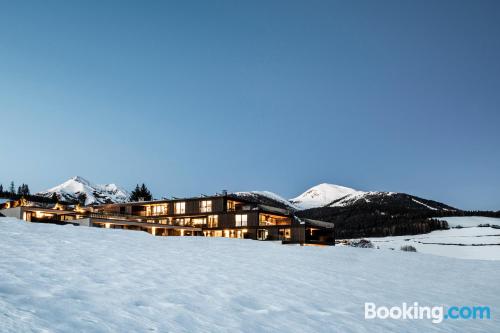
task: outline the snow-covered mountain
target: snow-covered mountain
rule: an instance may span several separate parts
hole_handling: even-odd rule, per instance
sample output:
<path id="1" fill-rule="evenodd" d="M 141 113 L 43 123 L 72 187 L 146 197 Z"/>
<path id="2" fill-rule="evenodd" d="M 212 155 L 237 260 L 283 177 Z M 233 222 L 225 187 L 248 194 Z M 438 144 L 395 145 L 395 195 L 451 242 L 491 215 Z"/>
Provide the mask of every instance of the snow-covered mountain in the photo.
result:
<path id="1" fill-rule="evenodd" d="M 55 193 L 60 200 L 72 202 L 73 201 L 77 201 L 79 195 L 83 192 L 86 196 L 85 205 L 111 203 L 126 202 L 130 195 L 128 192 L 115 184 L 106 184 L 102 185 L 98 184 L 93 184 L 82 177 L 76 176 L 59 185 L 45 191 L 37 193 L 38 196 L 51 197 Z"/>
<path id="2" fill-rule="evenodd" d="M 328 205 L 335 201 L 350 195 L 362 195 L 367 192 L 365 192 L 342 186 L 332 184 L 322 183 L 311 188 L 297 197 L 290 200 L 291 203 L 295 205 L 301 209 L 308 209 L 312 208 L 321 207 Z"/>
<path id="3" fill-rule="evenodd" d="M 232 194 L 247 199 L 264 204 L 290 209 L 294 211 L 300 211 L 313 209 L 343 207 L 358 207 L 364 204 L 375 204 L 381 206 L 395 205 L 407 207 L 413 209 L 422 209 L 434 211 L 456 211 L 457 209 L 438 202 L 417 197 L 404 193 L 373 191 L 366 192 L 338 185 L 332 184 L 322 183 L 311 188 L 295 198 L 288 200 L 277 194 L 269 191 L 260 191 L 238 192 Z"/>
<path id="4" fill-rule="evenodd" d="M 270 205 L 281 208 L 294 210 L 294 211 L 303 209 L 300 206 L 296 205 L 288 200 L 277 194 L 273 192 L 267 191 L 250 191 L 248 192 L 237 192 L 230 194 L 234 196 L 242 198 L 248 200 L 258 202 L 261 204 Z"/>

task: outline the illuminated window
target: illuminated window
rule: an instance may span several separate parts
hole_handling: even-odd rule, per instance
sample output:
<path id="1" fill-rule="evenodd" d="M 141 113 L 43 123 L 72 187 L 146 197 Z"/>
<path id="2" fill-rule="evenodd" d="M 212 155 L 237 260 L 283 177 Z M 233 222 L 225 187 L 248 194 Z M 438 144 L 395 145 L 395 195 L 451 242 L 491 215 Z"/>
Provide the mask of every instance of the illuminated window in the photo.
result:
<path id="1" fill-rule="evenodd" d="M 235 216 L 235 224 L 237 227 L 246 226 L 247 226 L 247 214 L 238 214 L 236 215 Z"/>
<path id="2" fill-rule="evenodd" d="M 176 202 L 174 206 L 174 210 L 175 214 L 184 214 L 185 212 L 185 202 Z"/>
<path id="3" fill-rule="evenodd" d="M 211 212 L 212 210 L 212 201 L 210 200 L 202 200 L 204 201 L 200 201 L 200 212 L 204 213 L 207 212 Z"/>
<path id="4" fill-rule="evenodd" d="M 287 217 L 280 216 L 267 214 L 259 214 L 259 225 L 263 226 L 274 225 L 289 225 L 291 220 Z"/>
<path id="5" fill-rule="evenodd" d="M 218 215 L 209 215 L 208 218 L 208 227 L 210 228 L 214 228 L 218 227 Z"/>
<path id="6" fill-rule="evenodd" d="M 156 205 L 146 206 L 146 216 L 165 215 L 167 214 L 167 205 L 165 204 L 161 205 Z"/>
<path id="7" fill-rule="evenodd" d="M 280 239 L 284 239 L 289 240 L 291 237 L 291 229 L 287 229 L 289 228 L 285 229 L 279 229 L 279 233 Z"/>
<path id="8" fill-rule="evenodd" d="M 173 220 L 173 224 L 176 225 L 184 226 L 185 225 L 190 225 L 191 223 L 191 219 L 189 218 L 176 218 Z"/>
<path id="9" fill-rule="evenodd" d="M 193 225 L 206 225 L 207 223 L 207 218 L 192 218 L 191 220 Z"/>
<path id="10" fill-rule="evenodd" d="M 236 202 L 234 201 L 228 200 L 227 203 L 227 211 L 234 211 L 236 207 Z"/>

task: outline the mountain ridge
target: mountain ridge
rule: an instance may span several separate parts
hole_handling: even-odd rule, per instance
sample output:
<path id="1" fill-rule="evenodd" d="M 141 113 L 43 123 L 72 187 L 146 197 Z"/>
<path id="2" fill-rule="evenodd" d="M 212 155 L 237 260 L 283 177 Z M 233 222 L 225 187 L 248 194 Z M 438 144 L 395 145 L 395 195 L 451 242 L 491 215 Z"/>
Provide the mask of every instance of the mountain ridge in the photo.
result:
<path id="1" fill-rule="evenodd" d="M 82 177 L 78 176 L 75 176 L 60 184 L 45 191 L 38 192 L 37 195 L 45 197 L 52 197 L 55 193 L 59 200 L 71 202 L 77 202 L 80 194 L 85 194 L 86 196 L 85 205 L 127 202 L 130 196 L 130 194 L 126 190 L 113 183 L 109 184 L 94 184 Z"/>

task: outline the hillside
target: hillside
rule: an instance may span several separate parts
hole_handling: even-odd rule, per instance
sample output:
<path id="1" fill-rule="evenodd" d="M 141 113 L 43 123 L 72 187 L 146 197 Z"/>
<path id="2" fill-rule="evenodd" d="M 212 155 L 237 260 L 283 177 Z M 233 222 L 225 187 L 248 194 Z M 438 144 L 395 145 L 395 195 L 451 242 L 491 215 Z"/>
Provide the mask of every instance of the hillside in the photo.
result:
<path id="1" fill-rule="evenodd" d="M 299 217 L 336 223 L 336 237 L 343 238 L 373 237 L 420 234 L 448 228 L 447 222 L 442 222 L 437 219 L 441 216 L 464 215 L 461 210 L 442 203 L 402 193 L 388 192 L 368 192 L 360 191 L 341 186 L 330 184 L 320 184 L 306 191 L 294 199 L 287 200 L 276 194 L 265 191 L 241 192 L 235 193 L 235 195 L 263 204 L 276 206 L 287 209 Z"/>
<path id="2" fill-rule="evenodd" d="M 0 312 L 3 316 L 0 326 L 1 332 L 209 332 L 422 332 L 497 332 L 500 322 L 494 311 L 500 307 L 500 286 L 497 282 L 500 271 L 500 263 L 439 257 L 418 253 L 337 247 L 322 248 L 278 245 L 274 243 L 221 238 L 185 237 L 155 237 L 143 232 L 23 223 L 17 220 L 0 218 Z M 492 308 L 492 320 L 447 320 L 435 325 L 429 320 L 364 320 L 364 302 L 390 306 L 414 301 L 426 306 L 486 304 Z M 457 301 L 457 289 L 461 297 Z"/>
<path id="3" fill-rule="evenodd" d="M 338 200 L 327 206 L 305 210 L 295 213 L 300 217 L 322 220 L 336 223 L 336 238 L 379 237 L 393 235 L 406 235 L 426 233 L 435 230 L 444 229 L 448 227 L 446 222 L 441 222 L 434 218 L 441 216 L 450 216 L 460 211 L 455 208 L 438 202 L 417 197 L 402 193 L 376 192 L 369 192 L 359 196 L 352 196 Z"/>

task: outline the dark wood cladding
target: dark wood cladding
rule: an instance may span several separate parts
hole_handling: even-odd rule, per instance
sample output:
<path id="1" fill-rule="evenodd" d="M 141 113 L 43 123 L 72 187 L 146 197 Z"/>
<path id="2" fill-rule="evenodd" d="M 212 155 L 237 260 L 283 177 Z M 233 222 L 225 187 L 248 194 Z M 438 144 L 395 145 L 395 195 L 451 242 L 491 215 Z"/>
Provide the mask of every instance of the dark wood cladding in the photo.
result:
<path id="1" fill-rule="evenodd" d="M 200 228 L 201 234 L 206 236 L 243 238 L 265 240 L 281 240 L 288 243 L 330 244 L 334 241 L 333 227 L 325 226 L 324 222 L 318 223 L 306 222 L 295 217 L 293 213 L 281 207 L 274 207 L 223 195 L 219 196 L 203 197 L 128 203 L 104 205 L 95 207 L 96 213 L 110 214 L 129 215 L 129 219 L 139 219 L 145 223 L 154 225 L 160 229 L 167 225 L 171 226 L 194 227 Z M 176 209 L 176 205 L 182 208 L 182 212 Z M 213 223 L 214 218 L 218 223 Z"/>

